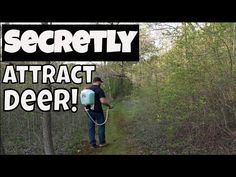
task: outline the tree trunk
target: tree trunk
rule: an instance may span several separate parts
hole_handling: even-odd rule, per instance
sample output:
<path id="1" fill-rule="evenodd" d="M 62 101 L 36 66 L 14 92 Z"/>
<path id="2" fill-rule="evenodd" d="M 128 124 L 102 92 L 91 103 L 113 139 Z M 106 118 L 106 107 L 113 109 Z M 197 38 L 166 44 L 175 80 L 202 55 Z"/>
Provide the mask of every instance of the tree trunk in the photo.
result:
<path id="1" fill-rule="evenodd" d="M 232 55 L 232 59 L 233 60 L 234 60 L 235 63 L 236 61 L 236 52 L 235 54 L 236 48 L 236 23 L 234 23 L 233 26 L 233 48 Z M 233 64 L 233 62 L 234 61 L 232 61 L 232 66 Z"/>
<path id="2" fill-rule="evenodd" d="M 1 126 L 2 128 L 2 121 L 1 123 L 2 119 L 0 116 L 0 155 L 5 154 L 4 147 L 2 141 L 2 133 L 1 130 L 2 132 Z M 1 104 L 2 104 L 2 103 L 1 102 Z"/>
<path id="3" fill-rule="evenodd" d="M 52 137 L 51 128 L 51 111 L 49 112 L 47 112 L 45 117 L 43 117 L 42 125 L 43 133 L 43 139 L 44 147 L 44 151 L 46 155 L 52 155 L 54 154 L 54 150 Z"/>
<path id="4" fill-rule="evenodd" d="M 1 130 L 2 123 L 1 120 L 2 122 L 2 117 L 0 117 L 0 155 L 3 154 L 5 154 L 4 148 L 2 143 L 2 139 Z M 1 41 L 2 33 L 2 23 L 0 23 L 0 61 L 2 61 L 2 56 L 1 58 L 2 54 L 2 50 L 1 52 L 2 45 Z M 0 104 L 2 105 L 2 98 L 0 101 L 1 103 Z"/>
<path id="5" fill-rule="evenodd" d="M 42 125 L 43 137 L 44 151 L 46 155 L 53 155 L 54 153 L 54 149 L 52 137 L 51 126 L 51 117 L 52 119 L 51 111 L 45 113 L 45 116 L 43 116 Z M 43 22 L 42 21 L 42 25 L 46 25 L 51 24 L 53 23 Z M 52 90 L 50 82 L 49 84 L 48 82 L 47 87 L 50 90 Z M 49 61 L 45 64 L 50 64 L 50 61 Z"/>
<path id="6" fill-rule="evenodd" d="M 233 27 L 233 39 L 232 43 L 233 41 L 232 50 L 232 55 L 230 55 L 230 75 L 232 78 L 233 74 L 233 62 L 235 62 L 235 45 L 236 41 L 235 36 L 235 27 L 236 27 L 234 22 Z"/>
<path id="7" fill-rule="evenodd" d="M 124 87 L 124 78 L 125 74 L 124 69 L 124 63 L 122 60 L 121 69 L 121 74 L 122 78 L 121 76 L 121 81 L 120 86 L 122 90 Z"/>
<path id="8" fill-rule="evenodd" d="M 188 38 L 187 34 L 188 36 L 187 28 L 188 24 L 186 23 L 182 23 L 183 27 L 184 25 L 183 31 L 184 29 L 184 41 L 185 43 L 183 47 L 184 47 L 184 55 L 186 60 L 189 60 L 188 45 Z"/>
<path id="9" fill-rule="evenodd" d="M 54 150 L 52 137 L 51 126 L 51 120 L 52 116 L 51 111 L 47 112 L 46 112 L 44 117 L 43 118 L 42 124 L 43 134 L 44 151 L 46 155 L 50 155 L 54 154 Z M 50 90 L 52 90 L 51 85 L 52 84 L 48 83 L 47 88 Z M 47 63 L 50 64 L 50 61 Z"/>
<path id="10" fill-rule="evenodd" d="M 2 143 L 1 134 L 0 137 L 0 155 L 6 154 L 5 153 L 4 148 Z"/>

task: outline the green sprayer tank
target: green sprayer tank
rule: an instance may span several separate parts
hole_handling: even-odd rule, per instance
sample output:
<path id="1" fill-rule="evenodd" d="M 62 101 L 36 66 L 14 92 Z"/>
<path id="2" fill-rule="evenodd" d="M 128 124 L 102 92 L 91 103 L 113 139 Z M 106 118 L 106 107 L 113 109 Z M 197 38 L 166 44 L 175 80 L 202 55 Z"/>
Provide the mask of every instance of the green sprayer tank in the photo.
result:
<path id="1" fill-rule="evenodd" d="M 85 89 L 81 91 L 80 96 L 81 104 L 85 106 L 90 105 L 94 105 L 95 103 L 95 92 L 89 89 Z"/>

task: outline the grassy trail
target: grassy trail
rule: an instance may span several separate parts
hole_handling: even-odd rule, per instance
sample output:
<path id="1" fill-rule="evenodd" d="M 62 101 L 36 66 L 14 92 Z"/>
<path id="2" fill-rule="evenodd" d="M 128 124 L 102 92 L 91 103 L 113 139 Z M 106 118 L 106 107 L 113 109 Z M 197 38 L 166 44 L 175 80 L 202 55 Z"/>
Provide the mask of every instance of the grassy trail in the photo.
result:
<path id="1" fill-rule="evenodd" d="M 89 155 L 120 155 L 131 154 L 135 154 L 135 150 L 132 146 L 127 129 L 126 115 L 124 110 L 126 110 L 125 105 L 120 103 L 118 105 L 117 103 L 113 109 L 109 111 L 109 116 L 108 120 L 106 124 L 106 137 L 108 145 L 105 147 L 99 148 L 94 150 L 90 148 L 88 142 L 86 142 L 86 143 L 78 154 L 84 155 L 88 154 Z"/>

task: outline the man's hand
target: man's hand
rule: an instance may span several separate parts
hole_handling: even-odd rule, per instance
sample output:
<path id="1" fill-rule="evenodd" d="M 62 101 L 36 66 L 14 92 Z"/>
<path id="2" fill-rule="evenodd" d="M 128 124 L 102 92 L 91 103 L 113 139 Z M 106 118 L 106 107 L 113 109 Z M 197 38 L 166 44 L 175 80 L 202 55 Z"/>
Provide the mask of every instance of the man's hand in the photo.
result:
<path id="1" fill-rule="evenodd" d="M 104 97 L 100 98 L 100 100 L 101 104 L 105 105 L 109 107 L 109 109 L 112 109 L 113 107 L 114 106 L 110 105 L 105 97 Z"/>

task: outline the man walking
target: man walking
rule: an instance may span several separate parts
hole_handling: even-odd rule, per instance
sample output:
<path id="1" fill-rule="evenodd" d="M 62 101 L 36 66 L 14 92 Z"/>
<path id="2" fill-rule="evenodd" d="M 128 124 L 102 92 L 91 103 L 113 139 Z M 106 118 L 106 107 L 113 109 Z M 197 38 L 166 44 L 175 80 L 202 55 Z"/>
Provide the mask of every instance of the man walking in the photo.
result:
<path id="1" fill-rule="evenodd" d="M 96 148 L 98 147 L 96 143 L 95 134 L 95 123 L 90 119 L 93 118 L 94 122 L 95 120 L 98 124 L 102 124 L 105 120 L 104 113 L 103 114 L 102 104 L 108 106 L 110 110 L 111 108 L 112 110 L 112 105 L 109 104 L 107 100 L 104 92 L 102 88 L 101 89 L 101 85 L 103 82 L 100 77 L 96 77 L 93 79 L 93 83 L 92 86 L 89 87 L 89 89 L 95 92 L 95 102 L 94 109 L 91 109 L 90 106 L 85 107 L 85 108 L 88 112 L 92 118 L 88 118 L 88 123 L 89 137 L 91 148 L 95 149 Z M 105 132 L 105 124 L 98 126 L 99 147 L 102 147 L 106 145 Z"/>

